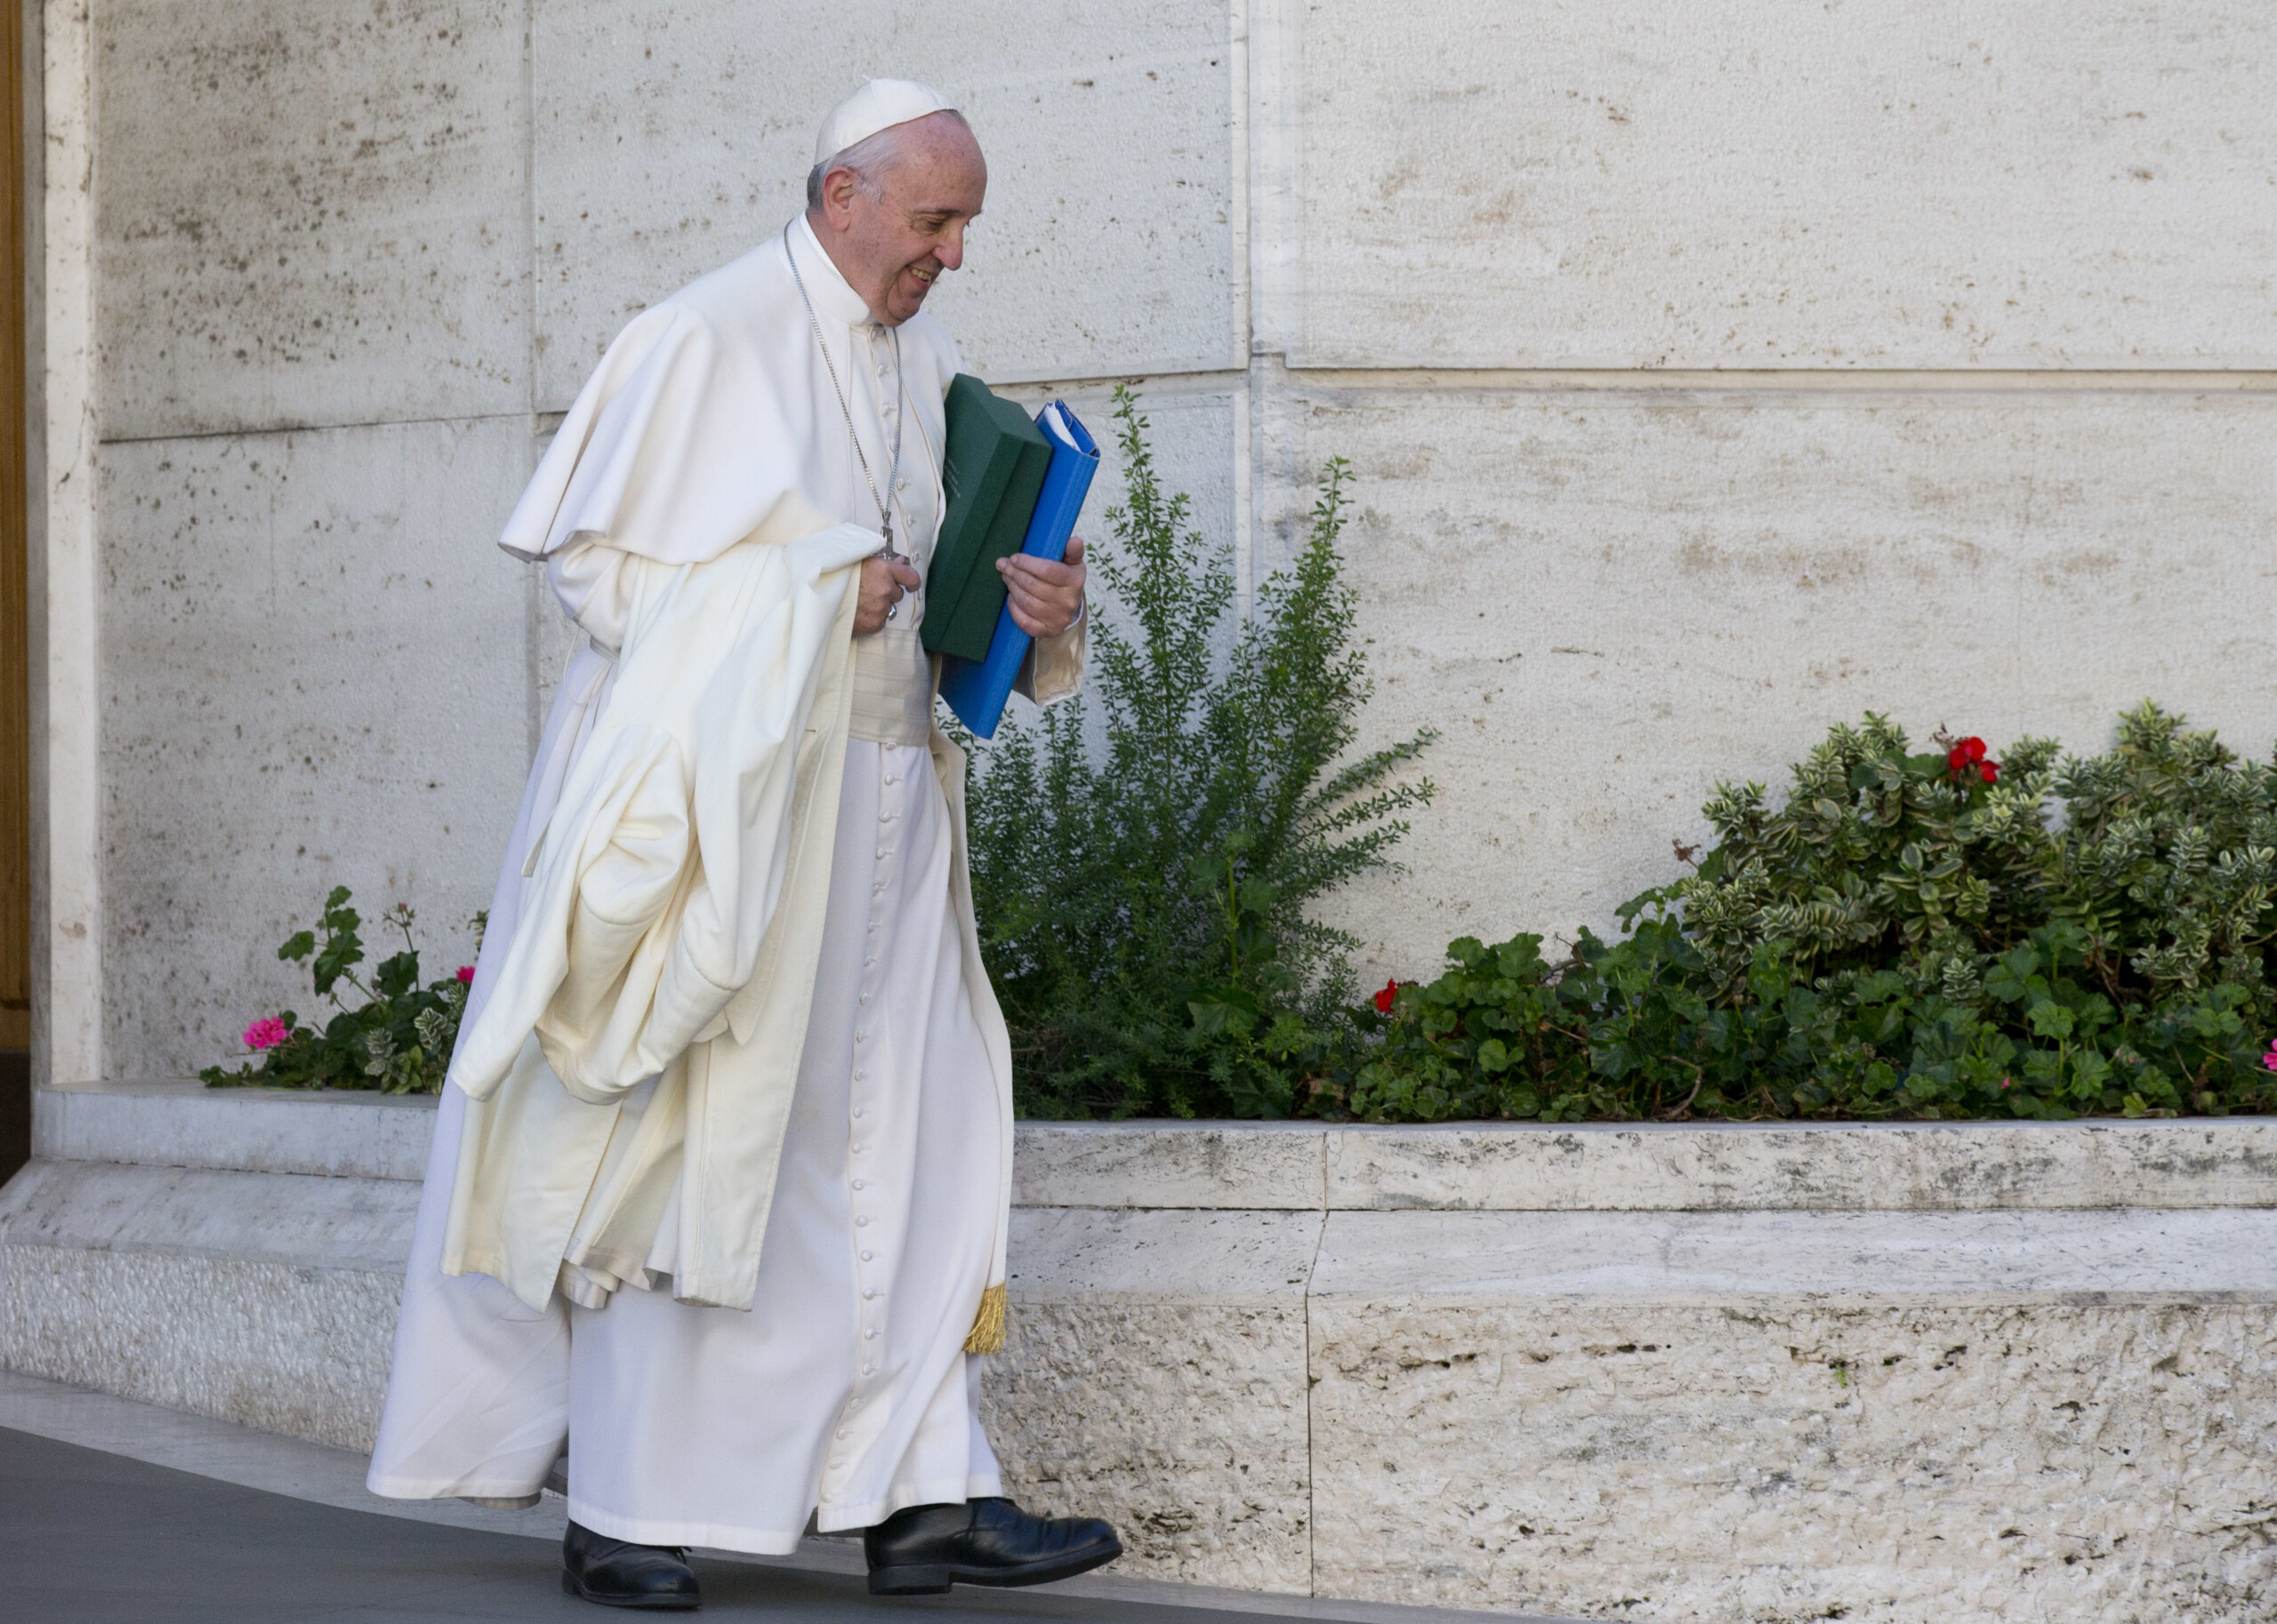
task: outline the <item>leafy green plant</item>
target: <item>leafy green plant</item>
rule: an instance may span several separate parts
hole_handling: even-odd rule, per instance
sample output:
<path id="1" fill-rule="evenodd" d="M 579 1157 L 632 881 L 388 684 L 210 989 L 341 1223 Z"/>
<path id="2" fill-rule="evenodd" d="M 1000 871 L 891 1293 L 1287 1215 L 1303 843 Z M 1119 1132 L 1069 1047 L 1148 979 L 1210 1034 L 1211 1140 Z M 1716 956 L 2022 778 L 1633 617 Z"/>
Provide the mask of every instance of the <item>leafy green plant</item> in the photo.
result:
<path id="1" fill-rule="evenodd" d="M 1370 689 L 1361 655 L 1350 646 L 1356 596 L 1342 580 L 1336 545 L 1344 520 L 1348 465 L 1332 461 L 1297 559 L 1259 587 L 1252 615 L 1238 615 L 1229 549 L 1208 547 L 1192 527 L 1188 498 L 1162 489 L 1134 397 L 1120 390 L 1114 408 L 1127 483 L 1123 502 L 1106 515 L 1115 540 L 1093 551 L 1093 564 L 1123 618 L 1100 616 L 1091 626 L 1089 697 L 1051 708 L 1034 725 L 1011 720 L 983 752 L 968 807 L 971 874 L 984 951 L 1016 1045 L 1018 1105 L 1030 1115 L 1289 1115 L 1319 1057 L 1348 1025 L 1350 937 L 1308 916 L 1308 906 L 1387 856 L 1407 826 L 1398 815 L 1430 799 L 1430 782 L 1398 780 L 1432 734 L 1348 758 Z M 1101 721 L 1101 755 L 1090 744 L 1092 714 Z"/>
<path id="2" fill-rule="evenodd" d="M 2261 1042 L 2277 1023 L 2270 950 L 2277 931 L 2277 776 L 2148 703 L 2121 718 L 2116 749 L 2099 758 L 2063 757 L 2052 741 L 2024 740 L 1995 763 L 1979 740 L 1940 738 L 1937 752 L 1915 752 L 1885 717 L 1837 728 L 1794 770 L 1791 792 L 1774 810 L 1762 785 L 1719 786 L 1704 810 L 1718 838 L 1691 874 L 1628 904 L 1617 943 L 1581 931 L 1568 955 L 1550 964 L 1537 936 L 1452 944 L 1449 970 L 1428 985 L 1393 987 L 1327 1068 L 1315 1108 L 1373 1121 L 1726 1117 L 2038 1117 L 2264 1111 L 2277 1104 L 2277 1049 Z"/>
<path id="3" fill-rule="evenodd" d="M 412 934 L 415 911 L 399 903 L 382 915 L 383 924 L 402 933 L 405 949 L 374 966 L 370 985 L 354 969 L 365 961 L 361 915 L 351 906 L 350 888 L 337 887 L 329 894 L 315 929 L 298 931 L 277 949 L 280 961 L 309 963 L 314 992 L 337 1011 L 321 1028 L 303 1025 L 291 1009 L 254 1021 L 242 1040 L 260 1057 L 237 1067 L 212 1066 L 199 1073 L 206 1085 L 358 1089 L 398 1093 L 439 1091 L 446 1074 L 474 970 L 463 966 L 452 977 L 420 986 L 418 955 Z M 343 988 L 362 994 L 364 1002 L 351 1007 L 340 996 Z M 478 948 L 487 916 L 478 912 L 473 921 Z"/>

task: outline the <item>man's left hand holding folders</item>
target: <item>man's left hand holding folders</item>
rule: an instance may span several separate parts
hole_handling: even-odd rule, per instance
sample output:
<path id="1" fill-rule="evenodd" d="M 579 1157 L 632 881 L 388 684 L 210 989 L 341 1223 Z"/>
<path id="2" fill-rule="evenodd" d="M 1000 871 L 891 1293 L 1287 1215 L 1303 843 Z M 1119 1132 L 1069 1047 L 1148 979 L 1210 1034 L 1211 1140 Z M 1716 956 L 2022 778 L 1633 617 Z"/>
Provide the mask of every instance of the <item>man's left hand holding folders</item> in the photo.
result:
<path id="1" fill-rule="evenodd" d="M 1008 589 L 1008 600 L 1015 624 L 1034 638 L 1058 637 L 1076 623 L 1082 612 L 1087 574 L 1083 563 L 1084 544 L 1081 537 L 1070 538 L 1064 561 L 1054 561 L 1026 553 L 1010 554 L 996 564 Z"/>

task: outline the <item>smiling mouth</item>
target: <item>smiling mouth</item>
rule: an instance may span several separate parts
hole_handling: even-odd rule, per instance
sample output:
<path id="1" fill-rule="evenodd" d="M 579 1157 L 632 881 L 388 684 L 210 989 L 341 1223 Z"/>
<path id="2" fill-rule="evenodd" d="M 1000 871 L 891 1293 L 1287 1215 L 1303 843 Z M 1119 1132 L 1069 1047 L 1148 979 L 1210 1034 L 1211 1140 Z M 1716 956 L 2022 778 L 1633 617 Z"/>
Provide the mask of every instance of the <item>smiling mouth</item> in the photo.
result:
<path id="1" fill-rule="evenodd" d="M 913 265 L 909 269 L 910 274 L 924 284 L 930 285 L 936 278 L 938 271 L 929 271 Z"/>

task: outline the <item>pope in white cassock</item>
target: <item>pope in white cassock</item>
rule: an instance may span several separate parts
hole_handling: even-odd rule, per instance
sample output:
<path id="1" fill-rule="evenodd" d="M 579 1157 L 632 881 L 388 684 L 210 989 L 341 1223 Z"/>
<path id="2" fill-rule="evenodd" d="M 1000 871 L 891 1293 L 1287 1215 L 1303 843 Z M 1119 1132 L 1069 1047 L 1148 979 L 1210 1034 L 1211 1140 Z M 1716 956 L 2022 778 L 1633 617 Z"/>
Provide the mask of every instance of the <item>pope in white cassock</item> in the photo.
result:
<path id="1" fill-rule="evenodd" d="M 977 946 L 962 835 L 963 758 L 932 723 L 935 673 L 920 642 L 924 573 L 943 514 L 944 398 L 959 356 L 921 305 L 983 205 L 986 169 L 966 121 L 924 85 L 871 80 L 827 117 L 802 214 L 752 252 L 639 316 L 612 344 L 562 425 L 504 534 L 508 551 L 544 564 L 564 608 L 586 635 L 548 720 L 507 853 L 431 1148 L 370 1486 L 382 1495 L 529 1504 L 567 1454 L 564 1588 L 598 1603 L 680 1610 L 699 1604 L 687 1546 L 787 1554 L 806 1531 L 864 1531 L 873 1592 L 1047 1582 L 1112 1561 L 1122 1548 L 1105 1522 L 1033 1517 L 1007 1499 L 977 1410 L 981 1356 L 1002 1345 L 1012 1122 L 1009 1043 Z M 1019 556 L 1002 564 L 1014 619 L 1036 639 L 1024 689 L 1042 703 L 1073 692 L 1083 666 L 1082 543 L 1060 564 Z"/>

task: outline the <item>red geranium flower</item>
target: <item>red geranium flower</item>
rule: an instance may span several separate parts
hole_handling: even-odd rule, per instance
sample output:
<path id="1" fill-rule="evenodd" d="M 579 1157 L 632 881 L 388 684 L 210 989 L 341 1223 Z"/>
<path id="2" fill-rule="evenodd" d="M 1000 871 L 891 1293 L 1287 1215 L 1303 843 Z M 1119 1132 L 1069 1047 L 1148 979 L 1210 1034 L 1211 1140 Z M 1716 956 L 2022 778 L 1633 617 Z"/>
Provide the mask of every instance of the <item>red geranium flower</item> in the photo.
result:
<path id="1" fill-rule="evenodd" d="M 476 974 L 475 966 L 462 966 L 455 972 L 456 980 L 463 984 L 471 984 Z"/>
<path id="2" fill-rule="evenodd" d="M 1393 1009 L 1397 988 L 1404 984 L 1395 978 L 1388 980 L 1384 987 L 1374 994 L 1373 1001 L 1377 1011 L 1380 1014 L 1388 1015 Z"/>
<path id="3" fill-rule="evenodd" d="M 1982 738 L 1971 736 L 1952 742 L 1947 758 L 1949 770 L 1956 779 L 1964 779 L 1973 773 L 1985 784 L 1996 783 L 2000 764 L 1989 760 L 1987 747 Z"/>

